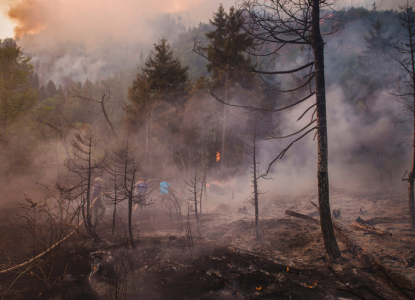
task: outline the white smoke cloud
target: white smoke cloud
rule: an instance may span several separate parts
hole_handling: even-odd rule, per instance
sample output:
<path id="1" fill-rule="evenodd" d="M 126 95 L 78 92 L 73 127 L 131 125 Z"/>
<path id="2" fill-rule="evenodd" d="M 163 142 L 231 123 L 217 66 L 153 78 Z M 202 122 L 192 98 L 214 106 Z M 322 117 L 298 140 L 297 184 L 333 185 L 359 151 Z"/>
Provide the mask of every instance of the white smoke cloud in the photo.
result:
<path id="1" fill-rule="evenodd" d="M 19 38 L 18 43 L 23 49 L 26 54 L 32 57 L 36 67 L 45 82 L 51 78 L 60 83 L 65 76 L 69 76 L 74 80 L 83 80 L 88 77 L 92 81 L 108 75 L 109 70 L 113 71 L 119 69 L 133 66 L 138 63 L 141 51 L 146 56 L 153 43 L 161 36 L 165 36 L 172 42 L 179 31 L 202 22 L 207 22 L 219 5 L 220 1 L 194 0 L 189 1 L 177 0 L 172 1 L 114 0 L 97 1 L 67 0 L 7 0 L 0 7 L 16 25 L 14 29 L 15 36 Z M 223 1 L 226 9 L 233 5 L 233 1 Z"/>

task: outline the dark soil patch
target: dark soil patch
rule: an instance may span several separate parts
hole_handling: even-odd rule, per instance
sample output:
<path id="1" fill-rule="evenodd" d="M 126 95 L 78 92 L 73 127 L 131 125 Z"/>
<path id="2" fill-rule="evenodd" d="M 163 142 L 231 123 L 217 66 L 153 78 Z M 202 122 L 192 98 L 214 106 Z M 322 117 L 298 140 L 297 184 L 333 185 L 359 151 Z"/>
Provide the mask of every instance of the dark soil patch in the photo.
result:
<path id="1" fill-rule="evenodd" d="M 341 264 L 331 266 L 337 276 L 329 270 L 319 227 L 302 220 L 286 217 L 260 219 L 261 231 L 261 240 L 255 240 L 253 216 L 237 214 L 201 215 L 201 227 L 202 237 L 197 237 L 195 219 L 191 220 L 194 248 L 191 253 L 186 232 L 178 229 L 182 227 L 164 213 L 149 209 L 142 214 L 134 214 L 134 232 L 137 244 L 137 249 L 129 250 L 126 241 L 126 227 L 118 222 L 115 235 L 111 234 L 110 214 L 98 228 L 98 234 L 107 242 L 97 244 L 85 239 L 83 228 L 66 241 L 58 250 L 47 256 L 27 270 L 20 270 L 0 275 L 0 297 L 7 292 L 6 299 L 108 299 L 118 277 L 101 269 L 90 278 L 90 254 L 96 251 L 115 254 L 125 250 L 129 255 L 125 291 L 128 299 L 294 299 L 356 299 L 351 293 L 357 293 L 366 299 L 405 299 L 400 292 L 367 266 L 362 264 L 343 244 L 339 243 L 344 259 Z M 352 230 L 349 225 L 361 211 L 365 211 L 364 219 L 379 215 L 390 207 L 396 208 L 388 216 L 401 215 L 406 203 L 380 197 L 376 199 L 357 199 L 342 195 L 333 199 L 334 204 L 342 208 L 342 219 L 338 221 L 358 243 L 391 269 L 411 279 L 415 279 L 415 243 L 408 224 L 387 224 L 378 226 L 393 232 L 393 236 L 378 236 Z M 4 224 L 0 229 L 0 269 L 25 261 L 33 255 L 31 237 L 22 224 Z M 281 210 L 292 209 L 305 214 L 312 213 L 313 209 L 308 202 L 295 203 L 287 201 L 284 207 L 280 205 L 274 215 L 279 215 Z M 108 261 L 100 266 L 110 266 L 114 262 Z"/>

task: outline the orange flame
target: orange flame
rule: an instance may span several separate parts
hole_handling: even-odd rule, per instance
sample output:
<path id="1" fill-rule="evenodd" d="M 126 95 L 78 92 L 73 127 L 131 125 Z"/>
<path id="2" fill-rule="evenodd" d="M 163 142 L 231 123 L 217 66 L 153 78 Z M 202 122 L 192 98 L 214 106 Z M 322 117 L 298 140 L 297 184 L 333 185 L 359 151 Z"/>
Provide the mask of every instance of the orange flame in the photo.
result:
<path id="1" fill-rule="evenodd" d="M 286 271 L 288 272 L 289 271 L 289 267 L 288 266 Z"/>
<path id="2" fill-rule="evenodd" d="M 220 158 L 220 154 L 217 150 L 216 157 L 216 162 L 219 162 Z"/>
<path id="3" fill-rule="evenodd" d="M 258 291 L 262 289 L 262 287 L 256 287 L 256 291 L 257 289 Z"/>

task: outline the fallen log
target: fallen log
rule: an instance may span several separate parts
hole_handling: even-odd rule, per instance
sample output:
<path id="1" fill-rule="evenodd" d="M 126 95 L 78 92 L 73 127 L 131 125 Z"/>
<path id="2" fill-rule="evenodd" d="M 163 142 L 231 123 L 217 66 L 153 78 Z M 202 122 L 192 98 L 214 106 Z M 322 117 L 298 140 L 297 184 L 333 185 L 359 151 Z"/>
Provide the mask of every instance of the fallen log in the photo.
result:
<path id="1" fill-rule="evenodd" d="M 299 218 L 316 223 L 316 224 L 320 224 L 321 223 L 317 220 L 313 218 L 306 215 L 295 212 L 290 210 L 286 210 L 285 213 L 286 214 L 295 217 Z"/>
<path id="2" fill-rule="evenodd" d="M 359 215 L 358 218 L 357 217 L 356 222 L 373 226 L 377 224 L 388 223 L 405 223 L 409 222 L 409 219 L 407 218 L 400 218 L 382 217 L 375 217 L 367 220 L 363 220 Z"/>
<path id="3" fill-rule="evenodd" d="M 379 229 L 373 226 L 362 223 L 356 221 L 351 223 L 351 227 L 352 227 L 358 230 L 362 230 L 367 232 L 370 233 L 381 235 L 387 235 L 391 236 L 393 235 L 389 232 L 381 229 Z"/>
<path id="4" fill-rule="evenodd" d="M 403 295 L 409 299 L 415 299 L 415 283 L 408 279 L 404 276 L 398 273 L 387 267 L 380 262 L 375 258 L 369 254 L 347 235 L 343 229 L 335 222 L 333 222 L 333 226 L 337 233 L 340 238 L 357 257 L 360 260 L 370 267 L 371 269 L 379 274 L 397 290 Z"/>
<path id="5" fill-rule="evenodd" d="M 369 254 L 354 241 L 348 236 L 341 226 L 334 221 L 332 221 L 334 229 L 339 237 L 356 256 L 358 259 L 367 265 L 374 271 L 383 277 L 392 287 L 398 291 L 404 296 L 409 299 L 415 299 L 415 283 L 408 279 L 404 276 L 398 273 L 387 267 L 380 262 Z M 301 216 L 302 219 L 309 220 L 310 217 L 300 214 L 295 212 L 289 211 L 291 216 L 295 216 L 296 217 Z M 310 200 L 311 203 L 317 208 L 319 207 Z M 312 218 L 314 223 L 318 222 L 318 220 Z"/>

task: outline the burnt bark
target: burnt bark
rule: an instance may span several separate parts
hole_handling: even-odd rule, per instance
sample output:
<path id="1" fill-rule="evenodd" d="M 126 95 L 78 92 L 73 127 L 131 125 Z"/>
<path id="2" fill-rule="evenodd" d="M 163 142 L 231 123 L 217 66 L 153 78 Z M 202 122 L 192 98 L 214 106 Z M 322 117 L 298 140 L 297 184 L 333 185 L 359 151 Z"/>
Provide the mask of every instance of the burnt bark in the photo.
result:
<path id="1" fill-rule="evenodd" d="M 252 155 L 253 163 L 253 178 L 254 196 L 255 216 L 255 225 L 256 239 L 260 239 L 259 228 L 258 218 L 259 210 L 258 199 L 259 197 L 257 171 L 257 166 L 256 155 L 257 157 L 256 148 L 257 128 L 257 118 L 255 121 L 254 135 L 253 138 L 253 151 Z"/>
<path id="2" fill-rule="evenodd" d="M 412 153 L 412 166 L 411 171 L 408 182 L 408 194 L 410 218 L 410 223 L 411 227 L 415 230 L 415 219 L 414 196 L 414 188 L 415 166 L 415 115 L 414 113 L 413 120 L 413 124 L 414 132 L 413 130 Z M 413 38 L 414 32 L 412 32 L 412 26 L 408 26 L 408 31 L 409 35 L 411 60 L 412 76 L 412 92 L 414 109 L 413 111 L 415 112 L 415 70 L 414 45 L 412 40 Z"/>
<path id="3" fill-rule="evenodd" d="M 341 258 L 341 254 L 334 234 L 330 210 L 329 195 L 328 157 L 328 148 L 327 125 L 326 108 L 325 85 L 324 60 L 324 43 L 320 31 L 320 0 L 313 0 L 312 5 L 312 45 L 315 61 L 314 65 L 315 69 L 316 96 L 318 148 L 318 164 L 317 168 L 319 209 L 320 213 L 321 229 L 326 251 L 331 260 L 337 260 Z"/>
<path id="4" fill-rule="evenodd" d="M 118 204 L 114 203 L 113 217 L 112 228 L 112 234 L 113 236 L 115 231 L 116 215 L 116 209 L 117 205 Z"/>
<path id="5" fill-rule="evenodd" d="M 414 197 L 414 180 L 413 173 L 411 173 L 410 178 L 408 181 L 408 202 L 410 218 L 410 224 L 413 230 L 414 229 L 415 231 L 415 216 Z M 414 153 L 415 151 L 415 145 L 414 147 Z M 412 159 L 415 160 L 415 157 Z"/>
<path id="6" fill-rule="evenodd" d="M 407 55 L 410 57 L 393 57 L 401 66 L 404 70 L 406 74 L 401 81 L 403 89 L 401 92 L 401 86 L 398 84 L 398 93 L 393 95 L 400 99 L 398 101 L 402 103 L 412 116 L 413 124 L 412 159 L 411 170 L 407 179 L 402 179 L 408 181 L 408 202 L 411 228 L 415 230 L 415 218 L 414 195 L 415 165 L 415 60 L 414 56 L 415 50 L 415 43 L 414 39 L 415 35 L 415 9 L 414 4 L 410 4 L 407 1 L 406 5 L 400 6 L 400 12 L 397 16 L 397 18 L 406 32 L 405 39 L 400 41 L 394 48 L 403 55 Z"/>

